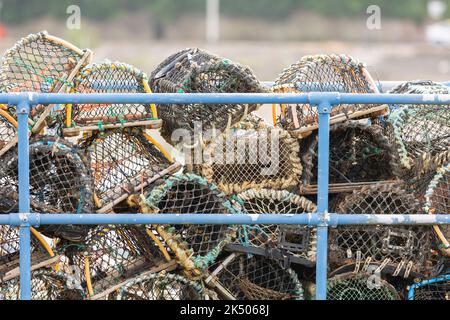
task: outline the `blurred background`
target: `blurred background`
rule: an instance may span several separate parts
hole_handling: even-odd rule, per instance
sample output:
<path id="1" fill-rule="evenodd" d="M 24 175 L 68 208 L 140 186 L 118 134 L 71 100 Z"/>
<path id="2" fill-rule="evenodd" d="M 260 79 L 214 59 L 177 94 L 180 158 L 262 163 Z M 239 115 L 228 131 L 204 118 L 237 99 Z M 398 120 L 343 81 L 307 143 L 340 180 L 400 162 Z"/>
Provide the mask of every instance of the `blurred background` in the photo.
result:
<path id="1" fill-rule="evenodd" d="M 346 53 L 366 63 L 375 78 L 384 80 L 429 79 L 437 81 L 450 80 L 450 0 L 339 0 L 250 0 L 78 0 L 0 0 L 0 51 L 3 52 L 23 36 L 43 30 L 81 46 L 95 50 L 96 60 L 100 61 L 106 58 L 130 63 L 150 73 L 158 63 L 173 52 L 188 47 L 200 47 L 236 61 L 250 66 L 261 80 L 273 81 L 284 68 L 308 54 L 329 53 Z"/>

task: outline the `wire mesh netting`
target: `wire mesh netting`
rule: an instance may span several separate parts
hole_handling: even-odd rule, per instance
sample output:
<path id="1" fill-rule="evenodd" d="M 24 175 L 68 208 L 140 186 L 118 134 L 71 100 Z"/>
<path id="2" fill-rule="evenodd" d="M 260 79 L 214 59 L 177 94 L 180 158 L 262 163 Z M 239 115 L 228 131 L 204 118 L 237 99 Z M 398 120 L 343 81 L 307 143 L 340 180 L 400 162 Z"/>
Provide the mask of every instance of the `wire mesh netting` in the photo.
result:
<path id="1" fill-rule="evenodd" d="M 80 300 L 84 297 L 83 292 L 72 283 L 70 278 L 65 273 L 59 272 L 49 269 L 40 269 L 31 272 L 31 286 L 32 290 L 31 295 L 31 300 Z M 20 282 L 18 277 L 2 283 L 0 283 L 0 300 L 20 300 Z"/>
<path id="2" fill-rule="evenodd" d="M 172 214 L 234 214 L 239 212 L 224 195 L 216 186 L 208 183 L 205 179 L 193 174 L 173 175 L 151 191 L 142 207 L 143 213 Z M 158 232 L 176 254 L 182 265 L 202 269 L 213 263 L 225 245 L 231 242 L 235 236 L 235 227 L 224 224 L 222 225 L 191 225 L 157 226 Z"/>
<path id="3" fill-rule="evenodd" d="M 450 112 L 448 106 L 444 105 L 396 105 L 393 109 L 388 117 L 388 122 L 392 129 L 393 140 L 403 166 L 409 169 L 414 160 L 426 153 L 432 156 L 436 155 L 447 150 L 450 144 Z M 393 93 L 450 94 L 449 88 L 445 86 L 436 84 L 418 85 L 410 85 L 407 84 L 393 89 Z"/>
<path id="4" fill-rule="evenodd" d="M 215 138 L 203 151 L 203 161 L 200 172 L 209 182 L 214 183 L 226 194 L 238 193 L 253 188 L 268 188 L 283 189 L 296 186 L 299 182 L 302 171 L 302 166 L 299 156 L 300 149 L 297 139 L 292 138 L 287 131 L 277 128 L 262 126 L 257 127 L 250 124 L 250 127 L 227 131 Z"/>
<path id="5" fill-rule="evenodd" d="M 161 63 L 151 75 L 150 85 L 153 92 L 158 93 L 236 93 L 240 92 L 255 93 L 266 91 L 256 78 L 248 67 L 244 67 L 227 59 L 222 58 L 200 49 L 194 48 L 184 50 L 174 54 Z M 243 116 L 252 111 L 256 110 L 258 106 L 253 104 L 203 104 L 169 105 L 162 104 L 158 106 L 158 111 L 163 122 L 162 135 L 168 143 L 173 144 L 172 135 L 176 129 L 184 129 L 196 139 L 203 134 L 203 131 L 214 128 L 218 130 L 222 130 L 240 121 Z"/>
<path id="6" fill-rule="evenodd" d="M 400 299 L 394 287 L 386 281 L 375 274 L 374 275 L 370 275 L 363 273 L 353 273 L 351 272 L 338 275 L 328 280 L 327 295 L 328 300 L 398 300 Z"/>
<path id="7" fill-rule="evenodd" d="M 276 80 L 272 91 L 279 93 L 326 92 L 357 93 L 378 93 L 376 85 L 363 64 L 349 56 L 332 54 L 334 55 L 327 55 L 305 56 L 298 62 L 285 69 Z M 281 105 L 282 112 L 280 117 L 277 121 L 282 127 L 288 130 L 292 130 L 305 129 L 304 133 L 313 130 L 314 126 L 318 124 L 318 114 L 317 107 L 306 104 L 289 105 Z M 380 114 L 384 112 L 385 108 L 369 104 L 365 105 L 356 104 L 354 105 L 343 105 L 333 108 L 331 115 L 334 123 L 344 121 L 349 118 L 366 117 Z"/>
<path id="8" fill-rule="evenodd" d="M 83 60 L 84 52 L 67 42 L 49 35 L 45 31 L 40 33 L 32 34 L 22 39 L 12 48 L 5 53 L 2 60 L 0 72 L 0 92 L 30 92 L 53 93 L 58 92 L 71 85 L 71 76 L 79 70 L 87 61 Z M 32 113 L 33 118 L 36 118 L 43 109 L 41 106 L 37 106 Z"/>
<path id="9" fill-rule="evenodd" d="M 193 281 L 179 275 L 161 272 L 157 274 L 149 274 L 138 277 L 129 281 L 122 287 L 120 289 L 117 296 L 117 300 L 205 300 L 205 290 L 200 282 Z"/>
<path id="10" fill-rule="evenodd" d="M 411 271 L 420 272 L 427 272 L 429 267 L 427 263 L 431 247 L 431 228 L 426 226 L 402 226 L 340 226 L 330 231 L 330 248 L 329 252 L 330 264 L 338 266 L 354 262 L 361 264 L 372 262 L 396 265 L 395 275 L 403 274 L 406 278 Z M 342 214 L 416 214 L 422 213 L 420 206 L 413 195 L 405 192 L 398 187 L 380 185 L 362 188 L 345 197 L 338 206 L 337 211 Z"/>
<path id="11" fill-rule="evenodd" d="M 266 225 L 242 225 L 238 229 L 236 242 L 248 247 L 264 248 L 267 254 L 272 249 L 277 249 L 283 252 L 283 256 L 290 255 L 294 255 L 314 263 L 316 256 L 316 242 L 317 242 L 315 230 L 307 226 L 293 225 L 281 225 L 270 224 Z M 260 190 L 250 189 L 235 196 L 236 201 L 241 207 L 242 212 L 246 214 L 265 214 L 269 213 L 284 214 L 295 214 L 312 213 L 316 212 L 317 208 L 315 204 L 307 199 L 291 193 L 285 190 L 261 189 Z"/>
<path id="12" fill-rule="evenodd" d="M 432 214 L 450 214 L 450 163 L 447 163 L 446 165 L 438 169 L 436 174 L 431 181 L 425 195 L 425 204 L 424 208 L 427 213 Z M 434 229 L 440 243 L 439 247 L 445 255 L 450 256 L 450 225 L 440 225 L 442 226 L 435 225 Z"/>
<path id="13" fill-rule="evenodd" d="M 93 208 L 92 196 L 93 192 L 93 185 L 87 160 L 81 152 L 67 141 L 57 138 L 41 136 L 34 139 L 30 144 L 30 199 L 32 211 L 42 213 L 91 213 Z M 0 185 L 4 193 L 0 205 L 0 211 L 3 213 L 18 212 L 18 155 L 17 148 L 10 150 L 3 158 L 0 167 Z M 38 229 L 49 237 L 59 237 L 73 241 L 81 241 L 86 234 L 89 227 L 62 225 L 54 225 L 50 226 L 42 226 Z"/>
<path id="14" fill-rule="evenodd" d="M 95 193 L 96 205 L 98 209 L 104 211 L 113 210 L 114 206 L 119 202 L 126 199 L 128 195 L 139 192 L 141 188 L 154 179 L 171 172 L 177 169 L 172 166 L 172 163 L 158 147 L 152 143 L 153 139 L 143 131 L 138 128 L 127 128 L 98 132 L 94 134 L 80 144 L 81 148 L 85 149 L 90 158 L 90 166 L 93 173 L 93 177 L 95 186 Z"/>
<path id="15" fill-rule="evenodd" d="M 11 140 L 17 133 L 17 122 L 13 116 L 6 110 L 3 110 L 3 108 L 0 104 L 0 150 L 8 144 Z M 6 105 L 4 109 L 7 109 Z"/>
<path id="16" fill-rule="evenodd" d="M 214 278 L 210 281 L 209 285 L 215 288 L 218 294 L 228 298 L 240 300 L 303 300 L 303 288 L 295 272 L 290 268 L 284 269 L 275 261 L 259 256 L 250 256 L 243 254 L 232 253 L 230 256 L 211 267 L 210 271 Z"/>
<path id="17" fill-rule="evenodd" d="M 351 121 L 332 126 L 330 129 L 330 160 L 329 169 L 330 175 L 329 179 L 330 183 L 355 183 L 384 181 L 394 179 L 401 174 L 395 150 L 392 145 L 383 134 L 382 127 Z M 303 175 L 303 182 L 304 186 L 317 184 L 318 160 L 318 134 L 307 138 L 306 146 L 306 150 L 302 157 L 304 166 Z"/>
<path id="18" fill-rule="evenodd" d="M 100 64 L 90 65 L 80 71 L 79 76 L 74 79 L 74 87 L 72 92 L 77 93 L 149 93 L 150 91 L 147 81 L 147 75 L 130 65 L 118 62 L 104 62 Z M 67 108 L 66 106 L 65 119 L 66 126 L 71 127 L 81 126 L 82 127 L 97 126 L 100 131 L 102 126 L 108 124 L 122 124 L 133 122 L 137 125 L 141 122 L 147 120 L 153 120 L 157 117 L 155 105 L 146 104 L 76 104 Z"/>
<path id="19" fill-rule="evenodd" d="M 417 283 L 411 291 L 409 299 L 412 300 L 439 300 L 446 301 L 450 300 L 450 275 L 445 275 L 435 278 L 422 281 L 424 282 Z"/>
<path id="20" fill-rule="evenodd" d="M 86 295 L 93 296 L 102 293 L 116 285 L 134 277 L 141 272 L 152 268 L 164 262 L 163 257 L 163 253 L 147 233 L 144 227 L 136 226 L 98 226 L 90 232 L 84 243 L 76 244 L 65 244 L 57 248 L 60 251 L 67 257 L 64 267 L 67 273 L 72 274 L 75 282 L 82 288 Z M 109 294 L 114 295 L 116 290 L 112 290 Z"/>

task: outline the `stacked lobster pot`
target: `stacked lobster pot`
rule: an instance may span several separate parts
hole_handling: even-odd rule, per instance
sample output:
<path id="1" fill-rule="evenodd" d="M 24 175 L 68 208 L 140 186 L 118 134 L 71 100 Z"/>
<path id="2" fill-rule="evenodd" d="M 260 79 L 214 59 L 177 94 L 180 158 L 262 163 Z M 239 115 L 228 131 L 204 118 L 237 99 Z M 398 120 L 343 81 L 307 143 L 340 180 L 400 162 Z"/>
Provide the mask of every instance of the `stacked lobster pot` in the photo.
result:
<path id="1" fill-rule="evenodd" d="M 315 214 L 317 210 L 318 111 L 316 106 L 305 104 L 272 106 L 273 124 L 258 116 L 259 104 L 192 104 L 184 105 L 122 104 L 37 105 L 30 114 L 30 207 L 33 212 L 51 213 L 212 214 Z M 32 299 L 196 300 L 217 299 L 237 300 L 300 300 L 314 298 L 317 235 L 315 228 L 301 225 L 210 225 L 103 225 L 87 226 L 69 225 L 32 227 Z M 328 92 L 359 93 L 378 93 L 377 86 L 364 65 L 351 57 L 340 55 L 307 56 L 283 71 L 270 90 L 260 83 L 249 68 L 201 49 L 189 48 L 171 55 L 157 66 L 150 76 L 125 63 L 105 61 L 93 64 L 93 53 L 42 32 L 26 37 L 5 53 L 0 66 L 0 92 L 85 93 L 280 93 Z M 345 214 L 392 214 L 449 213 L 450 180 L 449 109 L 441 106 L 409 105 L 338 105 L 331 112 L 330 143 L 330 211 Z M 328 298 L 340 300 L 448 299 L 449 231 L 447 227 L 401 226 L 340 226 L 330 230 Z M 18 211 L 18 179 L 17 120 L 14 106 L 0 105 L 0 187 L 2 191 L 0 214 Z M 19 236 L 16 228 L 0 226 L 0 299 L 19 299 Z M 448 88 L 429 81 L 407 82 L 394 89 L 394 93 L 448 94 Z M 166 143 L 174 148 L 178 162 L 162 147 Z"/>

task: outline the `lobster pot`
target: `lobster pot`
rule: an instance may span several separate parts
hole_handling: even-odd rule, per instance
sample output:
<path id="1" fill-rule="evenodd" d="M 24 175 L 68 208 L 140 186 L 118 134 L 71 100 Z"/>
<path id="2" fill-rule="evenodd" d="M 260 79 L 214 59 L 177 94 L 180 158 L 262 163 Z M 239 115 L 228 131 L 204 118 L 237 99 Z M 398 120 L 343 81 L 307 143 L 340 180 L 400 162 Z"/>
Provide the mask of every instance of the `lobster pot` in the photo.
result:
<path id="1" fill-rule="evenodd" d="M 78 149 L 66 141 L 50 137 L 39 137 L 30 142 L 30 193 L 31 211 L 41 213 L 91 213 L 93 208 L 93 185 L 89 168 L 89 162 Z M 0 203 L 0 209 L 2 213 L 18 212 L 18 155 L 17 148 L 10 150 L 3 158 L 0 168 L 0 186 L 5 192 Z M 65 225 L 53 226 L 42 226 L 38 229 L 47 237 L 58 237 L 73 241 L 81 241 L 90 227 Z"/>
<path id="2" fill-rule="evenodd" d="M 365 68 L 364 64 L 359 62 L 351 57 L 343 55 L 333 55 L 325 55 L 305 56 L 298 62 L 290 66 L 282 72 L 276 80 L 272 91 L 279 93 L 331 92 L 351 93 L 379 93 L 378 89 L 374 81 Z M 318 128 L 318 112 L 317 107 L 307 104 L 287 105 L 283 104 L 281 107 L 281 114 L 276 121 L 284 128 L 291 131 L 296 135 L 300 136 L 305 135 Z M 331 112 L 332 124 L 344 121 L 350 118 L 361 118 L 374 117 L 387 111 L 385 107 L 370 105 L 364 105 L 354 104 L 352 105 L 341 105 L 334 108 Z M 274 119 L 278 118 L 274 107 Z"/>
<path id="3" fill-rule="evenodd" d="M 439 300 L 446 301 L 450 300 L 450 275 L 447 274 L 430 279 L 425 280 L 419 283 L 413 285 L 413 289 L 410 292 L 409 300 Z"/>
<path id="4" fill-rule="evenodd" d="M 450 214 L 450 163 L 447 163 L 446 165 L 438 169 L 435 176 L 431 181 L 425 195 L 425 203 L 424 208 L 427 213 L 432 214 Z M 439 247 L 444 255 L 450 256 L 450 225 L 435 225 L 433 228 L 438 239 Z"/>
<path id="5" fill-rule="evenodd" d="M 98 212 L 113 212 L 114 206 L 127 199 L 129 195 L 140 192 L 142 188 L 157 179 L 165 175 L 178 170 L 178 165 L 172 163 L 165 152 L 158 144 L 154 144 L 154 139 L 139 128 L 125 128 L 98 132 L 94 134 L 82 143 L 81 146 L 90 157 L 90 167 L 93 173 L 95 189 L 95 202 Z"/>
<path id="6" fill-rule="evenodd" d="M 77 104 L 65 107 L 65 125 L 70 128 L 63 131 L 67 134 L 75 134 L 80 131 L 76 129 L 91 131 L 100 130 L 104 127 L 118 127 L 127 125 L 140 126 L 151 128 L 156 128 L 157 122 L 151 120 L 156 120 L 157 116 L 155 105 L 147 104 Z M 82 69 L 78 77 L 74 79 L 74 87 L 71 92 L 84 94 L 93 93 L 150 93 L 147 75 L 130 65 L 118 62 L 102 62 L 104 63 L 90 65 Z"/>
<path id="7" fill-rule="evenodd" d="M 161 63 L 151 75 L 150 86 L 154 93 L 254 93 L 265 92 L 265 90 L 248 67 L 244 67 L 227 59 L 222 58 L 196 48 L 183 50 L 171 56 Z M 252 111 L 256 110 L 258 106 L 254 104 L 189 104 L 185 105 L 159 105 L 158 110 L 163 123 L 161 134 L 169 144 L 175 145 L 178 138 L 189 139 L 191 143 L 206 131 L 212 129 L 223 130 L 228 126 L 239 122 L 243 116 Z M 183 130 L 175 132 L 178 128 Z"/>
<path id="8" fill-rule="evenodd" d="M 130 280 L 118 290 L 117 300 L 180 300 L 184 301 L 189 300 L 205 300 L 206 295 L 203 287 L 200 282 L 193 281 L 179 275 L 167 273 L 159 273 L 157 274 L 146 274 Z"/>
<path id="9" fill-rule="evenodd" d="M 201 166 L 201 175 L 206 178 L 208 182 L 216 184 L 225 194 L 233 194 L 254 188 L 258 189 L 263 188 L 285 189 L 294 187 L 298 185 L 302 171 L 302 166 L 299 156 L 300 148 L 297 139 L 292 138 L 288 132 L 279 128 L 261 126 L 248 129 L 240 129 L 225 131 L 203 149 L 203 162 Z"/>
<path id="10" fill-rule="evenodd" d="M 31 272 L 31 300 L 79 300 L 83 299 L 83 292 L 72 283 L 71 278 L 67 274 L 49 269 L 41 269 Z M 15 279 L 0 283 L 0 300 L 20 300 L 20 278 L 13 278 Z"/>
<path id="11" fill-rule="evenodd" d="M 330 130 L 330 148 L 329 155 L 330 159 L 329 168 L 330 175 L 329 178 L 330 184 L 348 184 L 349 189 L 344 191 L 352 191 L 352 188 L 365 183 L 367 184 L 394 179 L 401 174 L 394 148 L 383 134 L 381 127 L 374 125 L 370 125 L 351 121 L 332 126 Z M 304 167 L 303 174 L 303 187 L 307 192 L 309 187 L 317 184 L 318 160 L 318 135 L 316 134 L 305 141 L 307 150 L 303 156 L 303 163 Z"/>
<path id="12" fill-rule="evenodd" d="M 363 272 L 357 273 L 350 272 L 338 275 L 328 280 L 327 295 L 327 300 L 400 300 L 398 293 L 392 285 L 383 279 L 376 275 L 369 275 Z"/>
<path id="13" fill-rule="evenodd" d="M 32 34 L 22 39 L 16 43 L 14 47 L 8 50 L 3 57 L 0 68 L 0 92 L 32 92 L 49 93 L 66 92 L 71 85 L 73 78 L 81 68 L 89 62 L 91 55 L 91 51 L 84 51 L 61 39 L 51 36 L 45 32 L 41 32 L 36 34 Z M 32 112 L 32 116 L 35 120 L 43 109 L 42 106 L 37 106 Z"/>
<path id="14" fill-rule="evenodd" d="M 295 273 L 291 268 L 283 269 L 277 261 L 271 260 L 264 257 L 233 253 L 224 260 L 217 264 L 214 268 L 210 268 L 211 272 L 215 279 L 210 281 L 209 285 L 214 288 L 219 295 L 227 299 L 246 300 L 303 300 L 303 288 Z"/>
<path id="15" fill-rule="evenodd" d="M 0 105 L 0 150 L 4 148 L 11 140 L 17 133 L 17 122 L 7 109 L 7 107 Z"/>
<path id="16" fill-rule="evenodd" d="M 380 270 L 389 265 L 394 266 L 393 276 L 401 275 L 407 278 L 411 272 L 429 272 L 427 263 L 431 246 L 431 228 L 424 226 L 387 226 L 369 225 L 367 226 L 340 226 L 330 231 L 330 245 L 329 256 L 330 264 L 334 266 L 340 266 L 350 263 L 360 264 L 377 263 L 381 264 Z M 376 186 L 362 188 L 345 197 L 338 207 L 338 213 L 347 214 L 418 214 L 422 212 L 418 203 L 413 195 L 405 192 L 397 187 L 384 185 Z"/>
<path id="17" fill-rule="evenodd" d="M 315 262 L 316 254 L 316 242 L 317 242 L 315 230 L 307 226 L 297 225 L 273 225 L 244 225 L 239 227 L 236 242 L 243 245 L 245 248 L 252 247 L 261 249 L 260 254 L 266 254 L 275 249 L 279 251 L 284 258 L 287 255 L 298 257 L 307 264 L 310 265 Z M 269 213 L 286 214 L 294 214 L 313 213 L 318 209 L 314 203 L 303 197 L 290 193 L 285 190 L 261 189 L 260 190 L 252 189 L 236 195 L 235 199 L 239 203 L 244 214 L 265 214 Z"/>
<path id="18" fill-rule="evenodd" d="M 66 255 L 68 259 L 64 267 L 71 271 L 75 280 L 83 289 L 85 293 L 91 297 L 103 293 L 114 286 L 134 277 L 141 272 L 149 269 L 163 263 L 163 253 L 146 232 L 143 227 L 123 226 L 98 226 L 90 232 L 85 242 L 76 246 L 61 246 L 57 249 Z M 110 294 L 114 295 L 116 290 L 112 290 L 109 294 L 104 294 L 105 298 Z"/>
<path id="19" fill-rule="evenodd" d="M 205 179 L 193 174 L 175 175 L 167 179 L 151 191 L 142 207 L 143 213 L 174 214 L 232 214 L 239 213 L 237 210 L 216 186 L 208 183 Z M 156 226 L 158 232 L 171 249 L 175 252 L 183 267 L 190 269 L 203 269 L 214 262 L 224 246 L 235 238 L 235 227 L 224 224 L 222 225 L 196 225 Z"/>
<path id="20" fill-rule="evenodd" d="M 449 130 L 450 124 L 450 112 L 447 106 L 443 105 L 424 105 L 416 104 L 414 105 L 399 105 L 391 106 L 392 110 L 387 119 L 387 126 L 391 132 L 392 140 L 399 155 L 402 166 L 410 170 L 414 161 L 426 154 L 434 156 L 447 150 L 450 146 Z M 420 94 L 450 94 L 449 88 L 445 86 L 426 82 L 424 85 L 411 85 L 408 83 L 393 89 L 391 93 Z"/>

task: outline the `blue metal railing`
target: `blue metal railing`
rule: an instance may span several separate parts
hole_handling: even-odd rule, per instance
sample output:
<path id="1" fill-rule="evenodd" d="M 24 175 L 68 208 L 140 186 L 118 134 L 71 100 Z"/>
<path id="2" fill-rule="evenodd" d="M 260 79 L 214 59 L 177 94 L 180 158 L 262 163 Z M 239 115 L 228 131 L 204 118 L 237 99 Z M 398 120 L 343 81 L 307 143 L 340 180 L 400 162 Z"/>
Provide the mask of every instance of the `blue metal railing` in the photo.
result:
<path id="1" fill-rule="evenodd" d="M 329 139 L 330 112 L 335 105 L 343 104 L 450 104 L 450 95 L 349 94 L 333 92 L 328 93 L 290 94 L 123 94 L 40 94 L 34 93 L 0 94 L 0 104 L 7 104 L 17 106 L 19 148 L 19 212 L 0 216 L 0 225 L 10 225 L 20 228 L 20 281 L 21 299 L 27 300 L 31 299 L 30 242 L 30 227 L 36 227 L 40 225 L 61 224 L 214 224 L 301 224 L 317 227 L 316 292 L 316 300 L 326 300 L 327 281 L 328 228 L 340 225 L 405 225 L 420 224 L 424 225 L 449 224 L 450 216 L 446 214 L 429 215 L 425 214 L 411 215 L 373 215 L 363 214 L 351 215 L 328 213 L 328 189 Z M 48 214 L 30 213 L 29 186 L 29 149 L 28 120 L 30 109 L 39 104 L 81 104 L 79 103 L 102 104 L 108 103 L 173 104 L 186 104 L 190 103 L 209 104 L 243 103 L 256 104 L 299 104 L 306 103 L 317 106 L 319 114 L 318 211 L 314 214 L 282 215 L 274 213 L 258 215 L 218 215 L 178 214 L 151 215 L 123 214 L 119 215 L 97 214 Z"/>

